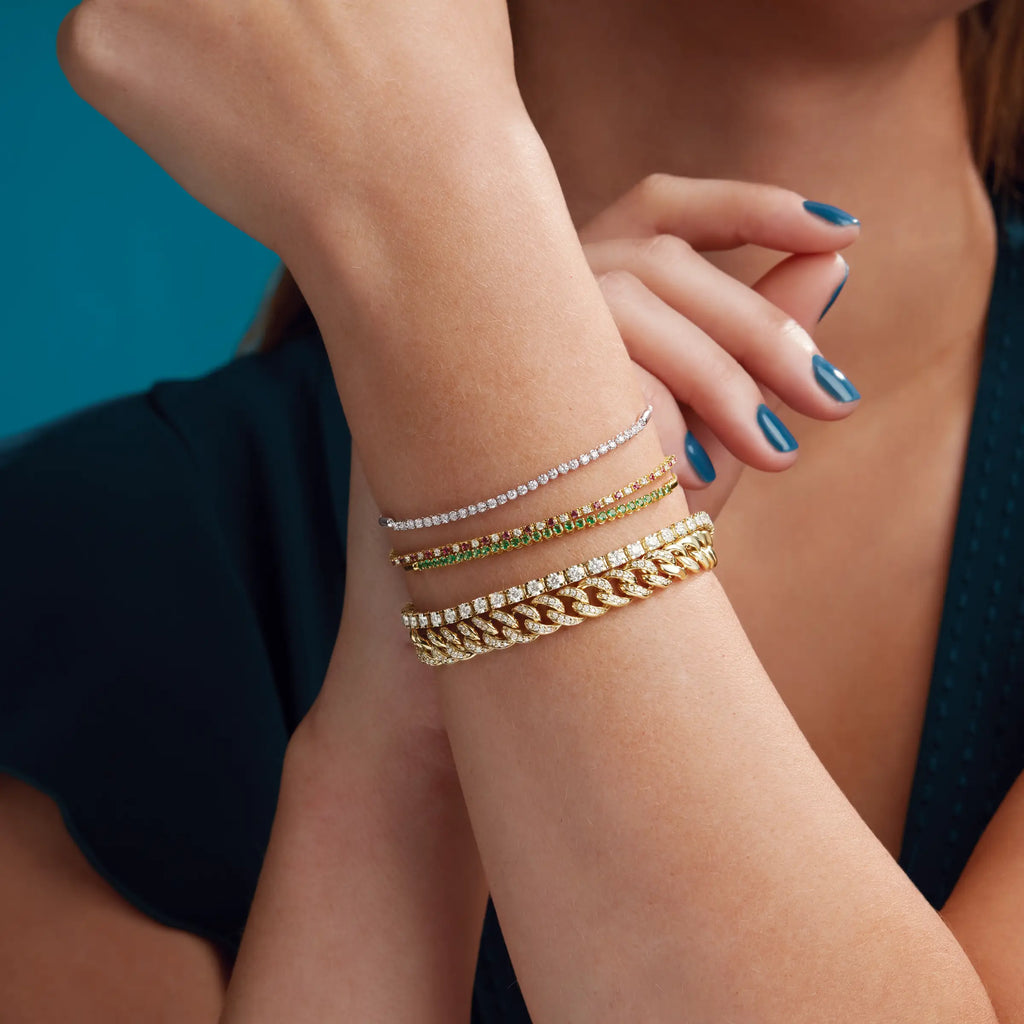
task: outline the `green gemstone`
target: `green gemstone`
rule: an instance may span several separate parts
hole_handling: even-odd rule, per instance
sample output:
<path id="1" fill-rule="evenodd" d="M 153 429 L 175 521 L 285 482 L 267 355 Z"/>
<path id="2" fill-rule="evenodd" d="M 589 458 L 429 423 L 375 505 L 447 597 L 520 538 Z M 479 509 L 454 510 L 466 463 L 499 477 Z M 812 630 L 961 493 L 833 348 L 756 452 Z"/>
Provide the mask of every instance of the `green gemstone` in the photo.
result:
<path id="1" fill-rule="evenodd" d="M 572 532 L 574 528 L 572 521 L 568 521 L 564 526 L 564 532 Z"/>
<path id="2" fill-rule="evenodd" d="M 542 539 L 542 534 L 538 531 L 534 531 L 532 535 L 532 539 L 536 542 L 540 542 Z"/>
<path id="3" fill-rule="evenodd" d="M 513 537 L 511 541 L 511 547 L 515 548 L 518 547 L 520 542 L 518 537 Z"/>
<path id="4" fill-rule="evenodd" d="M 632 512 L 636 510 L 637 506 L 636 501 L 630 501 L 627 505 L 628 510 Z"/>
<path id="5" fill-rule="evenodd" d="M 587 517 L 586 518 L 586 523 L 590 526 L 596 525 L 597 519 L 592 515 Z"/>
<path id="6" fill-rule="evenodd" d="M 618 506 L 617 511 L 618 515 L 626 515 L 627 511 L 626 505 L 623 504 Z"/>
<path id="7" fill-rule="evenodd" d="M 607 515 L 604 511 L 597 514 L 597 521 L 602 523 L 607 520 Z"/>
<path id="8" fill-rule="evenodd" d="M 508 550 L 511 545 L 509 541 L 503 540 L 501 543 L 502 550 Z"/>
<path id="9" fill-rule="evenodd" d="M 551 539 L 552 535 L 552 531 L 551 528 L 545 528 L 542 532 L 542 536 L 546 539 Z"/>
<path id="10" fill-rule="evenodd" d="M 556 524 L 553 528 L 553 532 L 556 536 L 560 536 L 563 532 L 563 526 Z"/>

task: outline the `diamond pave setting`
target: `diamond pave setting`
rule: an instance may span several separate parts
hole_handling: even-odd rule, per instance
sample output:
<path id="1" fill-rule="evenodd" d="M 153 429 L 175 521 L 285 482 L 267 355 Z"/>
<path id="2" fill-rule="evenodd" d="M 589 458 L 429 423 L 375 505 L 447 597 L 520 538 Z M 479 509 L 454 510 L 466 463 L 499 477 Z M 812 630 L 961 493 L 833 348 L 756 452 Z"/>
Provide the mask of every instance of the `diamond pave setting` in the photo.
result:
<path id="1" fill-rule="evenodd" d="M 536 579 L 442 610 L 425 612 L 406 607 L 402 614 L 403 624 L 412 631 L 436 629 L 444 624 L 516 605 L 531 598 L 572 588 L 589 577 L 645 559 L 649 553 L 699 531 L 713 531 L 713 522 L 706 512 L 698 512 L 640 540 L 602 555 L 593 556 L 585 564 L 576 564 Z"/>
<path id="2" fill-rule="evenodd" d="M 668 456 L 649 473 L 620 489 L 566 512 L 507 530 L 412 552 L 391 552 L 389 559 L 392 565 L 414 572 L 461 564 L 467 561 L 487 557 L 530 545 L 631 515 L 668 496 L 678 486 L 678 478 L 670 471 L 676 460 L 674 456 Z M 661 481 L 661 485 L 645 493 L 637 493 L 640 489 Z"/>
<path id="3" fill-rule="evenodd" d="M 416 530 L 438 525 L 495 509 L 500 505 L 525 495 L 536 487 L 544 486 L 561 475 L 589 464 L 619 445 L 636 436 L 648 425 L 654 408 L 650 404 L 626 430 L 597 446 L 559 464 L 555 468 L 539 474 L 527 482 L 505 489 L 499 494 L 464 507 L 465 515 L 462 508 L 426 516 L 398 520 L 382 514 L 378 520 L 379 526 L 398 531 Z"/>

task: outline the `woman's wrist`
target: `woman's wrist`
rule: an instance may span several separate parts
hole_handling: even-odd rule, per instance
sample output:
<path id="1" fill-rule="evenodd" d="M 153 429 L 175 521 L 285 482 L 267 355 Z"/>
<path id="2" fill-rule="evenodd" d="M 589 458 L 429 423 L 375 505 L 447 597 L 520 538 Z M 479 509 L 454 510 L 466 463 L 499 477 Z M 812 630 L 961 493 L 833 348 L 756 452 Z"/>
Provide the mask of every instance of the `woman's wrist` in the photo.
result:
<path id="1" fill-rule="evenodd" d="M 380 511 L 396 514 L 455 507 L 530 478 L 575 452 L 586 451 L 634 420 L 646 404 L 630 361 L 587 262 L 545 148 L 529 121 L 515 119 L 449 147 L 444 159 L 403 183 L 383 183 L 382 194 L 353 213 L 340 206 L 320 219 L 319 235 L 309 235 L 294 272 L 320 324 L 352 433 Z M 653 431 L 580 476 L 558 483 L 559 500 L 568 509 L 603 491 L 613 492 L 660 460 L 661 450 Z M 548 518 L 552 496 L 538 491 L 489 516 L 495 530 L 509 529 L 525 519 Z M 475 566 L 460 574 L 469 589 L 489 583 L 493 566 L 478 577 Z M 427 546 L 457 539 L 435 533 L 422 535 Z M 634 539 L 628 527 L 608 537 L 616 543 Z M 681 497 L 666 519 L 686 514 Z M 417 600 L 431 598 L 417 580 Z"/>
<path id="2" fill-rule="evenodd" d="M 381 126 L 373 142 L 334 156 L 336 166 L 323 172 L 323 187 L 317 190 L 299 188 L 287 200 L 291 215 L 288 234 L 278 250 L 313 306 L 332 301 L 341 286 L 347 298 L 372 303 L 394 267 L 412 259 L 422 261 L 431 246 L 421 240 L 421 231 L 439 246 L 462 218 L 460 211 L 497 204 L 508 198 L 510 185 L 532 179 L 540 185 L 548 171 L 546 150 L 517 93 L 499 99 L 492 96 L 477 109 L 439 104 L 401 116 L 402 125 Z"/>

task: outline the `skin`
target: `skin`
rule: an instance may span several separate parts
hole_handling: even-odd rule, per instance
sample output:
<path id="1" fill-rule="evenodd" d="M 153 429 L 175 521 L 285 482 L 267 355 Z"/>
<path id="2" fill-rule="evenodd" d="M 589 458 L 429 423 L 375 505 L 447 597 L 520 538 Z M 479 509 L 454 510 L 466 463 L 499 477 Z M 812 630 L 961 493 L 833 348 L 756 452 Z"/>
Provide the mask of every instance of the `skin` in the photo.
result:
<path id="1" fill-rule="evenodd" d="M 681 1005 L 698 1020 L 1021 1020 L 1012 909 L 1021 905 L 1020 796 L 1013 792 L 991 826 L 951 903 L 948 918 L 971 961 L 892 863 L 921 715 L 991 270 L 992 226 L 966 152 L 961 114 L 949 87 L 954 65 L 949 26 L 930 27 L 937 10 L 902 6 L 898 15 L 862 4 L 807 45 L 808 13 L 794 6 L 792 26 L 804 33 L 797 75 L 759 78 L 758 103 L 728 111 L 781 129 L 737 134 L 758 144 L 723 152 L 722 111 L 682 108 L 670 134 L 636 112 L 652 109 L 638 84 L 599 106 L 606 135 L 580 116 L 576 135 L 539 101 L 555 83 L 573 110 L 573 87 L 595 97 L 594 55 L 633 45 L 652 60 L 616 62 L 661 95 L 697 96 L 687 75 L 701 73 L 701 32 L 683 33 L 693 59 L 656 60 L 668 36 L 656 17 L 624 35 L 609 8 L 606 36 L 588 38 L 602 19 L 534 14 L 518 11 L 517 44 L 525 102 L 550 150 L 569 209 L 579 223 L 649 170 L 775 180 L 852 209 L 879 232 L 859 245 L 854 280 L 873 285 L 870 302 L 843 301 L 829 316 L 827 353 L 879 406 L 876 420 L 858 416 L 842 427 L 844 440 L 816 438 L 819 425 L 785 414 L 802 441 L 799 461 L 780 479 L 744 474 L 719 520 L 736 572 L 702 578 L 588 629 L 586 644 L 564 635 L 510 655 L 480 659 L 440 677 L 444 722 L 486 871 L 535 1020 L 677 1019 Z M 403 508 L 398 480 L 427 501 L 488 471 L 487 452 L 467 452 L 460 467 L 440 462 L 437 444 L 399 446 L 380 409 L 381 380 L 407 409 L 413 438 L 471 437 L 475 415 L 513 394 L 537 424 L 550 426 L 568 369 L 586 382 L 595 408 L 580 407 L 571 429 L 582 441 L 635 414 L 638 397 L 599 292 L 586 284 L 559 190 L 513 111 L 496 146 L 476 147 L 474 118 L 460 89 L 441 104 L 470 137 L 439 167 L 423 146 L 345 155 L 358 168 L 385 159 L 410 180 L 431 182 L 427 209 L 409 210 L 389 191 L 326 212 L 328 224 L 372 224 L 382 208 L 405 210 L 408 237 L 383 242 L 354 231 L 340 244 L 298 205 L 275 217 L 255 202 L 239 213 L 195 169 L 213 166 L 200 155 L 178 174 L 199 196 L 287 254 L 319 317 L 378 507 Z M 824 602 L 776 601 L 779 568 L 752 555 L 773 517 L 804 538 L 805 555 L 786 560 L 793 577 L 820 585 L 820 555 L 838 533 L 887 556 L 910 533 L 916 542 L 892 571 L 925 580 L 931 589 L 902 630 L 876 633 L 896 670 L 879 684 L 809 637 L 831 634 Z M 394 345 L 403 336 L 443 346 L 453 365 L 491 347 L 516 345 L 525 362 L 543 352 L 529 381 L 511 373 L 498 390 L 486 365 L 470 412 L 430 401 L 444 369 Z M 909 517 L 863 538 L 832 489 L 843 484 L 863 503 L 863 481 L 847 480 L 844 464 L 876 466 L 869 485 Z M 885 594 L 875 570 L 858 579 L 850 569 L 837 589 L 844 632 L 858 638 L 893 621 L 872 611 Z M 734 16 L 728 33 L 702 26 L 736 49 L 716 102 L 727 104 L 753 80 L 742 63 L 766 52 L 793 59 L 782 36 L 767 48 L 762 24 L 745 39 Z M 881 94 L 906 189 L 865 170 Z M 944 429 L 887 476 L 888 438 L 909 436 L 938 401 L 947 412 Z M 285 971 L 262 984 L 291 994 L 296 1019 L 324 1004 L 330 977 L 296 979 Z M 145 133 L 109 94 L 92 49 L 92 100 L 137 138 Z M 832 100 L 829 117 L 779 118 L 813 80 Z M 467 289 L 416 287 L 415 267 L 426 254 Z M 383 278 L 410 286 L 402 308 L 380 310 L 370 299 Z M 421 580 L 413 595 L 424 607 L 458 598 L 446 581 Z M 657 438 L 641 435 L 629 456 L 638 469 L 657 460 Z M 884 765 L 866 762 L 883 720 L 894 754 Z M 624 462 L 595 467 L 586 490 L 621 479 Z M 301 872 L 294 868 L 260 883 L 265 902 Z M 741 257 L 721 264 L 747 282 L 764 268 Z M 262 927 L 267 951 L 295 937 L 285 928 Z M 798 658 L 784 632 L 793 619 L 803 626 Z M 456 225 L 438 209 L 455 195 L 462 200 Z M 482 562 L 468 587 L 501 579 Z M 634 622 L 660 643 L 636 649 Z M 864 712 L 845 730 L 855 686 Z M 175 139 L 167 131 L 148 146 L 159 157 Z M 507 94 L 499 82 L 488 112 L 504 111 Z M 274 834 L 279 849 L 299 829 L 284 823 Z M 912 264 L 928 289 L 893 272 Z M 628 140 L 607 160 L 600 139 Z M 562 491 L 569 502 L 586 496 L 570 479 Z M 550 43 L 561 59 L 546 63 L 536 50 Z M 688 139 L 688 152 L 673 152 L 665 138 Z M 521 253 L 532 251 L 532 274 L 522 275 Z M 90 60 L 75 86 L 89 93 Z M 414 897 L 391 911 L 416 916 Z M 920 488 L 930 496 L 928 510 L 912 504 Z M 471 18 L 454 29 L 475 39 Z M 872 39 L 882 57 L 863 60 Z M 951 297 L 937 314 L 932 294 Z M 490 317 L 473 314 L 486 296 Z"/>

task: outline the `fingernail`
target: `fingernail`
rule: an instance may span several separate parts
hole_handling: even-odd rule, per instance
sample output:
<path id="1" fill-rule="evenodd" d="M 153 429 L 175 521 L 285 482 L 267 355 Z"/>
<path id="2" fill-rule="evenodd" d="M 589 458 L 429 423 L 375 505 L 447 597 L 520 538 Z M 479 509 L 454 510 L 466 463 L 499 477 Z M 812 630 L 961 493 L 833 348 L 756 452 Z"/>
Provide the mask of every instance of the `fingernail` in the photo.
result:
<path id="1" fill-rule="evenodd" d="M 850 270 L 849 266 L 844 259 L 845 272 L 841 281 L 835 289 L 825 307 L 819 317 L 817 322 L 820 322 L 835 302 L 845 285 L 849 276 Z"/>
<path id="2" fill-rule="evenodd" d="M 685 454 L 690 464 L 700 478 L 705 483 L 709 483 L 715 480 L 716 472 L 706 451 L 696 438 L 688 431 L 685 438 L 684 445 Z"/>
<path id="3" fill-rule="evenodd" d="M 777 450 L 784 453 L 798 449 L 798 443 L 786 426 L 765 404 L 761 404 L 757 411 L 757 421 L 770 444 Z"/>
<path id="4" fill-rule="evenodd" d="M 839 208 L 832 205 L 809 200 L 805 200 L 803 206 L 807 211 L 836 226 L 843 227 L 860 224 L 859 219 Z"/>
<path id="5" fill-rule="evenodd" d="M 841 402 L 851 402 L 861 398 L 860 393 L 844 374 L 819 354 L 815 354 L 812 358 L 812 364 L 815 377 L 819 385 L 834 398 Z"/>

